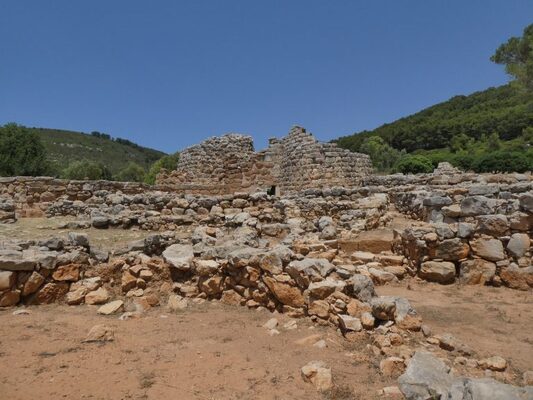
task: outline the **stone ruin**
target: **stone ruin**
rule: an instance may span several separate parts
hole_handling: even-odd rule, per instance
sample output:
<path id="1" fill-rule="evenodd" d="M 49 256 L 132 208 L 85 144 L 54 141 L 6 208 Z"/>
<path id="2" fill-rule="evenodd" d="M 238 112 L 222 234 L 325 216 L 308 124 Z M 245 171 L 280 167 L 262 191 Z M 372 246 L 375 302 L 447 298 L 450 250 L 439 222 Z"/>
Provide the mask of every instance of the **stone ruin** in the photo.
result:
<path id="1" fill-rule="evenodd" d="M 122 313 L 121 318 L 140 316 L 150 308 L 161 306 L 173 312 L 196 302 L 209 300 L 256 309 L 262 308 L 337 328 L 347 339 L 367 340 L 382 375 L 398 377 L 397 394 L 409 400 L 440 398 L 465 400 L 533 398 L 533 371 L 515 371 L 504 358 L 496 356 L 484 358 L 449 333 L 433 333 L 405 297 L 379 295 L 379 286 L 411 280 L 443 285 L 506 287 L 530 295 L 533 289 L 533 176 L 529 174 L 465 174 L 444 164 L 433 174 L 370 176 L 367 158 L 354 155 L 357 167 L 334 163 L 337 147 L 318 143 L 301 129 L 294 129 L 288 137 L 271 143 L 269 149 L 255 154 L 250 137 L 233 136 L 211 139 L 184 152 L 177 170 L 160 177 L 160 186 L 102 181 L 71 181 L 49 178 L 0 178 L 0 222 L 11 223 L 24 216 L 70 217 L 60 228 L 68 234 L 38 239 L 3 238 L 0 242 L 0 307 L 55 303 L 98 305 L 100 314 Z M 134 229 L 148 231 L 144 238 L 110 251 L 95 246 L 82 230 L 89 229 Z M 301 369 L 304 376 L 329 372 L 325 366 L 312 364 Z M 264 189 L 275 185 L 282 196 L 271 195 Z M 221 142 L 227 150 L 222 161 L 217 155 Z M 306 148 L 305 157 L 298 158 L 299 147 Z M 499 393 L 501 397 L 482 397 L 487 393 Z M 187 178 L 186 167 L 196 172 Z"/>
<path id="2" fill-rule="evenodd" d="M 231 194 L 237 192 L 271 191 L 280 194 L 292 193 L 311 188 L 352 187 L 360 186 L 362 179 L 373 171 L 370 158 L 364 154 L 351 152 L 332 143 L 320 143 L 302 127 L 294 126 L 283 139 L 270 139 L 268 148 L 255 153 L 252 138 L 248 136 L 233 134 L 212 138 L 182 151 L 176 170 L 162 173 L 156 178 L 158 184 L 172 187 L 176 190 L 193 194 L 214 195 Z"/>

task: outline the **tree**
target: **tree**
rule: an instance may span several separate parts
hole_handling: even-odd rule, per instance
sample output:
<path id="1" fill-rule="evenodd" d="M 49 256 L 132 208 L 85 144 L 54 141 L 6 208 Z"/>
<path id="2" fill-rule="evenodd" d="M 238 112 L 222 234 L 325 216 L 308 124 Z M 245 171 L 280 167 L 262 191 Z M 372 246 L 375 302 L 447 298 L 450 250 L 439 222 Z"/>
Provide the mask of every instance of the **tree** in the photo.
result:
<path id="1" fill-rule="evenodd" d="M 388 144 L 379 136 L 373 136 L 364 140 L 359 150 L 361 152 L 370 156 L 374 167 L 377 171 L 387 172 L 391 170 L 392 168 L 400 158 L 402 154 L 397 150 L 393 148 Z"/>
<path id="2" fill-rule="evenodd" d="M 102 180 L 100 179 L 111 180 L 111 174 L 109 170 L 104 165 L 84 160 L 80 161 L 71 162 L 68 167 L 62 171 L 61 177 L 65 179 L 82 180 Z"/>
<path id="3" fill-rule="evenodd" d="M 468 150 L 473 143 L 474 142 L 473 138 L 470 137 L 463 133 L 460 133 L 452 138 L 450 145 L 450 150 L 455 153 L 462 151 Z"/>
<path id="4" fill-rule="evenodd" d="M 117 180 L 127 182 L 143 182 L 145 178 L 146 173 L 144 169 L 139 165 L 134 162 L 129 162 L 116 176 Z"/>
<path id="5" fill-rule="evenodd" d="M 179 158 L 179 154 L 177 151 L 176 153 L 169 155 L 164 156 L 158 160 L 153 163 L 145 177 L 145 182 L 149 184 L 155 184 L 157 174 L 163 169 L 172 170 L 176 168 Z"/>
<path id="6" fill-rule="evenodd" d="M 497 132 L 493 132 L 486 138 L 486 142 L 487 150 L 493 152 L 491 151 L 496 151 L 501 149 L 501 144 L 499 136 Z"/>
<path id="7" fill-rule="evenodd" d="M 5 176 L 13 176 L 22 175 L 35 176 L 45 174 L 48 168 L 48 164 L 46 160 L 46 151 L 37 133 L 31 131 L 25 127 L 14 123 L 10 123 L 0 127 L 0 175 Z"/>
<path id="8" fill-rule="evenodd" d="M 397 163 L 396 168 L 399 171 L 405 174 L 410 173 L 416 174 L 417 173 L 428 173 L 432 172 L 434 168 L 432 162 L 426 157 L 419 155 L 413 155 L 411 156 L 405 156 Z"/>
<path id="9" fill-rule="evenodd" d="M 491 59 L 494 63 L 505 65 L 505 69 L 508 74 L 512 76 L 528 90 L 533 90 L 533 23 L 525 28 L 521 37 L 512 37 L 505 43 L 500 45 Z"/>

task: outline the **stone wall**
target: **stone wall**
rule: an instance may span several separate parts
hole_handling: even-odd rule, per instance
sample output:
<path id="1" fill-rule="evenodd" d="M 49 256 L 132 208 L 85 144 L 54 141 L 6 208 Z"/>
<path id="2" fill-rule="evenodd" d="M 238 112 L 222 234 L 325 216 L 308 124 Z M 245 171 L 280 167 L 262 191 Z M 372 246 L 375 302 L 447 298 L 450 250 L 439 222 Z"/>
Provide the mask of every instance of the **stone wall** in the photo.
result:
<path id="1" fill-rule="evenodd" d="M 336 144 L 319 142 L 302 128 L 294 126 L 287 136 L 281 139 L 271 139 L 268 149 L 255 153 L 251 137 L 233 134 L 211 138 L 180 153 L 180 158 L 176 171 L 162 172 L 157 179 L 158 183 L 171 186 L 180 191 L 193 194 L 215 195 L 246 191 L 251 192 L 276 188 L 277 193 L 292 193 L 310 188 L 353 187 L 359 186 L 363 177 L 372 172 L 371 159 L 366 155 L 352 152 L 339 148 Z"/>

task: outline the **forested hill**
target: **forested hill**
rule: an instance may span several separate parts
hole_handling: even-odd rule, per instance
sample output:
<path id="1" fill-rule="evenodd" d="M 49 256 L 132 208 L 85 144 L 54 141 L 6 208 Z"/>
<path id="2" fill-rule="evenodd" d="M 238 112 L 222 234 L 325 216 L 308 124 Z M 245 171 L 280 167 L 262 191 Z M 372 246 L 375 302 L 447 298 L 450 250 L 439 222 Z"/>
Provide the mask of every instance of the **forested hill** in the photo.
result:
<path id="1" fill-rule="evenodd" d="M 336 142 L 342 147 L 358 152 L 363 142 L 370 136 L 379 136 L 396 149 L 400 150 L 405 149 L 408 153 L 418 150 L 427 150 L 447 147 L 455 136 L 464 134 L 476 140 L 480 139 L 484 135 L 489 135 L 496 132 L 502 140 L 511 140 L 520 136 L 524 128 L 533 125 L 533 94 L 517 88 L 513 85 L 506 85 L 470 94 L 466 96 L 456 96 L 447 101 L 432 106 L 412 115 L 381 126 L 371 131 L 365 131 L 337 139 Z"/>
<path id="2" fill-rule="evenodd" d="M 146 170 L 157 160 L 166 154 L 153 149 L 140 146 L 126 139 L 112 138 L 108 135 L 96 132 L 86 134 L 79 132 L 42 128 L 27 128 L 37 133 L 46 150 L 46 157 L 53 169 L 61 170 L 73 162 L 86 160 L 93 163 L 105 165 L 112 174 L 116 174 L 130 163 L 133 162 L 141 166 Z"/>

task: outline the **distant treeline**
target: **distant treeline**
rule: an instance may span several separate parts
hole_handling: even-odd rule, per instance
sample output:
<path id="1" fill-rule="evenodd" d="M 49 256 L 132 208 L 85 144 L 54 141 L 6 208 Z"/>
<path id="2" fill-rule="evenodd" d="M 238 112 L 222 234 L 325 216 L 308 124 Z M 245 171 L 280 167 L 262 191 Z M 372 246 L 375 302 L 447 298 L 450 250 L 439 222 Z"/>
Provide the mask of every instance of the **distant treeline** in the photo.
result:
<path id="1" fill-rule="evenodd" d="M 78 153 L 78 148 L 71 149 L 67 146 L 62 153 L 66 153 L 70 150 L 75 152 L 68 162 L 54 161 L 50 160 L 49 150 L 42 140 L 43 136 L 38 133 L 44 130 L 40 128 L 28 128 L 14 123 L 10 123 L 0 127 L 0 176 L 39 176 L 43 175 L 54 176 L 66 179 L 87 179 L 96 180 L 103 179 L 110 180 L 144 182 L 154 184 L 157 173 L 163 168 L 170 169 L 175 168 L 179 155 L 177 153 L 160 157 L 145 167 L 134 161 L 128 161 L 122 151 L 101 145 L 97 146 L 100 150 L 98 154 L 105 150 L 108 160 L 116 162 L 117 158 L 122 157 L 122 166 L 113 172 L 105 162 L 85 158 Z M 137 149 L 143 154 L 149 151 L 152 158 L 156 153 L 125 139 L 118 138 L 112 139 L 110 135 L 94 131 L 89 135 L 101 139 L 108 140 Z M 76 143 L 76 138 L 82 137 L 79 132 L 51 131 L 60 134 L 72 140 L 68 143 Z M 88 151 L 82 151 L 81 154 L 90 155 Z M 46 144 L 50 145 L 51 141 L 47 140 Z M 54 147 L 59 143 L 53 142 Z M 128 152 L 127 156 L 132 156 Z"/>

